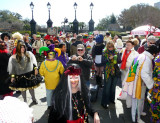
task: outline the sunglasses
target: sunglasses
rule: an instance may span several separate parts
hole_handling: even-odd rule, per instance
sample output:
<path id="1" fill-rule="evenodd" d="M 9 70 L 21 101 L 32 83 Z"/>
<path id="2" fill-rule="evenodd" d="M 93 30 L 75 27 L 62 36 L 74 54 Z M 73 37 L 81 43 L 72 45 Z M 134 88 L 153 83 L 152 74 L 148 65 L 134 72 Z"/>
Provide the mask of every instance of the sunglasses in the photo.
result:
<path id="1" fill-rule="evenodd" d="M 155 43 L 149 43 L 152 44 L 157 44 Z"/>
<path id="2" fill-rule="evenodd" d="M 78 51 L 83 51 L 83 49 L 78 49 Z"/>
<path id="3" fill-rule="evenodd" d="M 87 38 L 90 39 L 94 39 L 92 38 Z"/>

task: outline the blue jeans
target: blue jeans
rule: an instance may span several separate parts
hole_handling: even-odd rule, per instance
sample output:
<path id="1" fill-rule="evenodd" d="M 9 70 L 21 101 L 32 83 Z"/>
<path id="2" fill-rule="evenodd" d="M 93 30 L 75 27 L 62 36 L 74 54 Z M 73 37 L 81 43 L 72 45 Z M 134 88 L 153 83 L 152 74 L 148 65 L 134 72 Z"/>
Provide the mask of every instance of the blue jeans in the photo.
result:
<path id="1" fill-rule="evenodd" d="M 110 102 L 114 102 L 115 98 L 115 92 L 117 80 L 117 77 L 116 76 L 112 76 L 110 75 L 108 79 L 107 78 L 107 82 L 105 77 L 104 79 L 104 86 L 102 96 L 101 104 L 106 105 L 110 103 Z"/>
<path id="2" fill-rule="evenodd" d="M 50 90 L 46 89 L 46 95 L 47 105 L 50 106 L 51 106 L 51 100 L 53 93 L 54 90 Z"/>

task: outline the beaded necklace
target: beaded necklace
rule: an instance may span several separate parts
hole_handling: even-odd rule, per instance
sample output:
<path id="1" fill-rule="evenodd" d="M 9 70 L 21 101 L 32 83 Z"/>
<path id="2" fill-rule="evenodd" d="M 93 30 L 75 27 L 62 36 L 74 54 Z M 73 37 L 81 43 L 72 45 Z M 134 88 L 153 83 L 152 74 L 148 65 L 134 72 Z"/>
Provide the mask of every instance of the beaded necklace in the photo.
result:
<path id="1" fill-rule="evenodd" d="M 57 65 L 55 69 L 51 71 L 46 67 L 45 61 L 44 60 L 44 65 L 47 71 L 50 72 L 54 72 L 57 68 L 59 64 L 59 60 L 57 60 Z"/>
<path id="2" fill-rule="evenodd" d="M 77 107 L 78 103 L 78 101 L 75 96 L 75 101 L 72 96 L 72 100 L 74 104 L 74 109 L 76 109 L 78 115 L 77 116 L 82 119 L 84 119 L 84 121 L 84 123 L 88 123 L 86 122 L 88 114 L 86 111 L 86 108 L 84 102 L 85 101 L 81 98 L 82 101 L 84 106 L 83 105 L 84 112 L 84 118 L 83 117 L 83 116 L 81 116 Z M 81 96 L 81 93 L 80 94 Z"/>

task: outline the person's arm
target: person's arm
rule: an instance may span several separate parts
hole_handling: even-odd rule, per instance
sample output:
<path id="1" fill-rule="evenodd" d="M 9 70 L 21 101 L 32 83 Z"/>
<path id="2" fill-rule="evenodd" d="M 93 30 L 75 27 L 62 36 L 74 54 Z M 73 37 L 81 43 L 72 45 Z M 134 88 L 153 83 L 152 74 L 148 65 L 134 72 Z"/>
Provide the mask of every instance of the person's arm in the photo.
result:
<path id="1" fill-rule="evenodd" d="M 79 63 L 85 65 L 83 66 L 90 67 L 91 69 L 93 62 L 93 61 L 92 57 L 88 54 L 87 53 L 87 58 L 85 59 L 82 60 L 84 61 L 79 61 Z"/>
<path id="2" fill-rule="evenodd" d="M 152 76 L 149 75 L 151 75 L 151 71 L 149 66 L 153 65 L 152 64 L 151 62 L 153 61 L 148 61 L 150 60 L 146 59 L 143 65 L 143 67 L 141 71 L 141 77 L 143 81 L 146 85 L 148 89 L 152 89 L 153 88 L 154 80 L 153 81 Z"/>
<path id="3" fill-rule="evenodd" d="M 41 64 L 39 71 L 39 74 L 42 76 L 44 76 L 44 60 Z"/>
<path id="4" fill-rule="evenodd" d="M 60 74 L 62 75 L 64 71 L 64 68 L 62 63 L 61 62 L 59 63 L 60 67 Z"/>

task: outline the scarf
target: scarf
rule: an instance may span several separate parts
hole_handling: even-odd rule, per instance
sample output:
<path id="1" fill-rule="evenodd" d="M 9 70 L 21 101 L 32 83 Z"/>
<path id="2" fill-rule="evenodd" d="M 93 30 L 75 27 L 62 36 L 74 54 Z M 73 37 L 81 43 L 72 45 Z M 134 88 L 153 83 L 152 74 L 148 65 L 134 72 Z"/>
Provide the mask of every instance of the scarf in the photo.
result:
<path id="1" fill-rule="evenodd" d="M 122 58 L 121 68 L 120 69 L 124 70 L 126 68 L 126 64 L 129 54 L 130 56 L 131 50 L 128 54 L 126 48 Z"/>
<path id="2" fill-rule="evenodd" d="M 105 71 L 106 81 L 109 77 L 109 75 L 115 75 L 115 71 L 114 62 L 113 63 L 114 59 L 111 59 L 110 61 L 109 57 L 112 56 L 117 55 L 117 53 L 115 49 L 112 51 L 110 51 L 106 49 L 102 52 L 104 52 L 104 56 L 106 60 L 107 58 L 108 62 L 106 64 Z"/>

